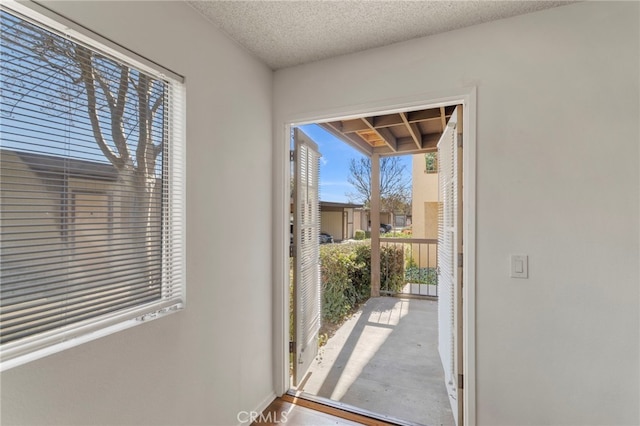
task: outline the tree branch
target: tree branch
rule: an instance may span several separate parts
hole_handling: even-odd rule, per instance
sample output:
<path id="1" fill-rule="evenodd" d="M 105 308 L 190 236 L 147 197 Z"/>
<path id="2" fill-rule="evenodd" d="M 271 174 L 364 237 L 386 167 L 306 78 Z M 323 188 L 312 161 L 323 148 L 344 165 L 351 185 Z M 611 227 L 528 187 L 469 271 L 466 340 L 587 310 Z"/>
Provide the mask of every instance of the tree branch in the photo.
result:
<path id="1" fill-rule="evenodd" d="M 97 102 L 94 81 L 92 62 L 92 54 L 87 48 L 77 45 L 75 49 L 78 64 L 80 68 L 82 82 L 84 83 L 87 94 L 87 108 L 94 137 L 99 147 L 107 159 L 119 170 L 124 167 L 124 161 L 123 157 L 118 157 L 105 142 L 101 129 L 96 106 Z"/>
<path id="2" fill-rule="evenodd" d="M 155 163 L 153 144 L 151 140 L 151 128 L 149 108 L 149 102 L 150 78 L 146 75 L 140 72 L 136 89 L 138 97 L 138 114 L 139 120 L 138 124 L 139 134 L 138 144 L 136 150 L 136 156 L 138 167 L 145 171 L 147 176 L 151 176 Z"/>
<path id="3" fill-rule="evenodd" d="M 95 66 L 91 65 L 94 79 L 98 82 L 107 100 L 111 115 L 111 131 L 113 140 L 118 152 L 125 163 L 130 157 L 127 142 L 124 133 L 123 119 L 124 113 L 124 105 L 126 101 L 127 85 L 119 85 L 117 99 L 123 99 L 121 106 L 117 103 L 107 83 L 99 71 Z M 129 69 L 125 66 L 121 65 L 121 72 L 126 72 L 128 76 Z"/>

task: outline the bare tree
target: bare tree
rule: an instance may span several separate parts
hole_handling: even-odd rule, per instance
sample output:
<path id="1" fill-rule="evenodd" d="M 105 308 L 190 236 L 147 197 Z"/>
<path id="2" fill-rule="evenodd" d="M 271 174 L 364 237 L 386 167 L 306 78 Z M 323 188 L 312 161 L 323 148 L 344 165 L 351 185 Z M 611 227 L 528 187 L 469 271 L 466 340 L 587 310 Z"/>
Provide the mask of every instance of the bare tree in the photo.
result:
<path id="1" fill-rule="evenodd" d="M 18 104 L 30 94 L 37 92 L 41 93 L 42 107 L 59 116 L 66 114 L 71 115 L 75 110 L 86 109 L 95 141 L 104 155 L 124 179 L 133 179 L 143 198 L 156 186 L 157 162 L 162 151 L 166 132 L 153 132 L 153 127 L 166 118 L 164 109 L 166 96 L 165 83 L 75 42 L 42 29 L 22 20 L 16 20 L 2 36 L 3 45 L 11 47 L 12 62 L 3 64 L 14 78 L 5 82 L 17 96 L 12 97 L 14 103 Z M 67 105 L 67 110 L 59 111 L 62 104 Z M 25 74 L 25 62 L 31 70 Z"/>
<path id="2" fill-rule="evenodd" d="M 103 156 L 117 172 L 121 205 L 121 221 L 130 224 L 121 228 L 131 239 L 132 250 L 144 255 L 152 252 L 151 241 L 159 229 L 161 170 L 161 157 L 167 136 L 167 112 L 165 108 L 167 97 L 167 83 L 73 41 L 36 26 L 26 21 L 3 14 L 2 44 L 3 76 L 2 88 L 3 102 L 10 107 L 2 111 L 8 118 L 25 103 L 38 115 L 49 117 L 48 123 L 68 123 L 72 128 L 75 121 L 89 121 L 93 138 Z M 96 154 L 80 154 L 82 159 L 100 161 Z M 41 125 L 33 119 L 32 126 Z M 131 229 L 145 230 L 136 233 Z"/>
<path id="3" fill-rule="evenodd" d="M 380 160 L 380 192 L 381 206 L 383 210 L 404 212 L 411 207 L 411 182 L 407 175 L 405 165 L 401 162 L 399 157 L 382 157 Z M 356 191 L 345 195 L 353 202 L 360 202 L 369 208 L 371 200 L 371 159 L 367 157 L 356 159 L 351 159 L 349 167 L 350 174 L 347 179 Z"/>

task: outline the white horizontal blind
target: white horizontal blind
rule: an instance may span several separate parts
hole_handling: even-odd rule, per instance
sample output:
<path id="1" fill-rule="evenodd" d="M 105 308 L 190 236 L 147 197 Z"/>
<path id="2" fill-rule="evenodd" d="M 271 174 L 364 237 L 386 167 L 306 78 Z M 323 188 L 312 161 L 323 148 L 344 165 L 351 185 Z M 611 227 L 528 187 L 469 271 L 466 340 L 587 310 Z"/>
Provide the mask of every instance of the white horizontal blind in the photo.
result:
<path id="1" fill-rule="evenodd" d="M 0 336 L 3 362 L 91 333 L 126 322 L 153 318 L 181 307 L 184 301 L 184 134 L 183 88 L 180 82 L 135 66 L 135 62 L 103 52 L 100 48 L 58 33 L 8 10 L 2 10 L 1 23 L 0 187 Z"/>

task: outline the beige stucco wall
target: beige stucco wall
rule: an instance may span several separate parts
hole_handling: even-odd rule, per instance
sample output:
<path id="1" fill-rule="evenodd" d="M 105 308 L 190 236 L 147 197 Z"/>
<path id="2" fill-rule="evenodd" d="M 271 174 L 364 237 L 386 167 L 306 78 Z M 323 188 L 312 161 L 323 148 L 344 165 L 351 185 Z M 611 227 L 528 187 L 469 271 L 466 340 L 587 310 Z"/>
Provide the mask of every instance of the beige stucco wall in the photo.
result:
<path id="1" fill-rule="evenodd" d="M 438 226 L 437 217 L 438 187 L 438 173 L 425 173 L 425 163 L 424 154 L 413 155 L 412 180 L 412 215 L 413 219 L 412 232 L 414 238 L 437 238 L 437 232 Z"/>
<path id="2" fill-rule="evenodd" d="M 367 229 L 367 217 L 366 213 L 367 212 L 362 209 L 355 209 L 354 212 L 354 216 L 353 220 L 354 226 L 354 235 L 356 230 L 361 230 L 366 231 Z"/>
<path id="3" fill-rule="evenodd" d="M 29 230 L 31 238 L 38 239 L 44 244 L 50 244 L 52 249 L 60 248 L 62 244 L 60 214 L 50 214 L 60 211 L 60 192 L 56 190 L 61 184 L 51 181 L 49 185 L 45 185 L 44 180 L 31 170 L 14 152 L 3 150 L 0 154 L 0 198 L 2 202 L 2 220 L 0 224 L 0 230 L 5 226 L 20 226 L 19 230 Z M 24 236 L 17 234 L 3 233 L 0 248 L 3 256 L 10 255 L 9 260 L 25 260 L 24 264 L 15 264 L 11 266 L 23 265 L 34 279 L 38 277 L 38 268 L 34 266 L 28 251 L 19 247 L 25 244 L 18 241 Z M 26 191 L 39 191 L 39 199 L 22 199 Z M 29 206 L 28 219 L 24 213 L 25 205 Z M 39 224 L 37 228 L 29 226 L 33 224 Z"/>
<path id="4" fill-rule="evenodd" d="M 328 233 L 333 236 L 334 240 L 342 240 L 343 236 L 343 213 L 340 211 L 322 211 L 321 214 L 321 231 Z"/>

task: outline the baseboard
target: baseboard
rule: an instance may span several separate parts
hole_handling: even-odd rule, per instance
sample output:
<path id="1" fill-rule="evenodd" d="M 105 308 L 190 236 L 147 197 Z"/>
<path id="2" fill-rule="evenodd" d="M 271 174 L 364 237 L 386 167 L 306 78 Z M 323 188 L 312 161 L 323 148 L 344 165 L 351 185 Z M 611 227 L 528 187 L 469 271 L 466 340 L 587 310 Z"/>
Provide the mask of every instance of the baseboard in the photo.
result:
<path id="1" fill-rule="evenodd" d="M 276 399 L 276 395 L 273 391 L 267 395 L 257 406 L 251 413 L 261 413 L 266 410 L 266 408 Z M 240 426 L 249 426 L 253 421 L 249 419 L 245 422 L 241 422 L 236 425 Z M 250 414 L 245 417 L 250 418 Z M 240 420 L 242 419 L 237 419 Z"/>

